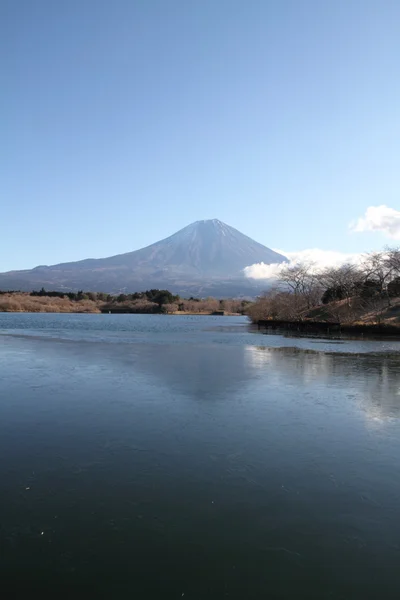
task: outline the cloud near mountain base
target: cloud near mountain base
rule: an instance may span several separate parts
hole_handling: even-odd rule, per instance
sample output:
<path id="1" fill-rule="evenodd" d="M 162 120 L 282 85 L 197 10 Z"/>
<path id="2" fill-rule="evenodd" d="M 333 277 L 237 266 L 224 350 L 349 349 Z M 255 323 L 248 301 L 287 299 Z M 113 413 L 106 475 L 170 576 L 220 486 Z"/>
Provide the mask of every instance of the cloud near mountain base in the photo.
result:
<path id="1" fill-rule="evenodd" d="M 380 232 L 391 239 L 400 240 L 400 211 L 384 205 L 371 206 L 366 210 L 365 215 L 361 217 L 356 221 L 350 224 L 350 230 L 354 232 L 360 232 L 373 231 Z M 359 264 L 363 258 L 364 254 L 349 254 L 333 251 L 328 251 L 317 249 L 309 249 L 296 252 L 275 251 L 287 257 L 291 266 L 300 262 L 306 262 L 312 264 L 312 268 L 314 272 L 319 272 L 328 267 L 339 267 L 344 264 Z M 280 273 L 289 263 L 267 264 L 262 262 L 246 266 L 243 272 L 247 278 L 257 280 L 270 280 L 277 279 Z"/>
<path id="2" fill-rule="evenodd" d="M 277 279 L 281 271 L 288 266 L 304 262 L 312 264 L 315 272 L 321 271 L 325 268 L 330 267 L 339 267 L 344 264 L 360 264 L 363 254 L 347 254 L 334 251 L 328 251 L 317 249 L 308 249 L 295 252 L 276 251 L 288 258 L 289 263 L 270 264 L 258 263 L 245 267 L 244 272 L 245 276 L 250 279 L 260 280 Z"/>

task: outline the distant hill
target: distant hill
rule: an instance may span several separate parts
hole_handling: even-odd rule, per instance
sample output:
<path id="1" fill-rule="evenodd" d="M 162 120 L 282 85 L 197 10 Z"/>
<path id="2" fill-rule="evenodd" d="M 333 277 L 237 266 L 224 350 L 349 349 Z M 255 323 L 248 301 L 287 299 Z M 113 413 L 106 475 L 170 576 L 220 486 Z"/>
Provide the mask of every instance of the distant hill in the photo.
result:
<path id="1" fill-rule="evenodd" d="M 81 290 L 102 291 L 111 293 L 132 292 L 153 288 L 165 288 L 184 296 L 193 295 L 201 296 L 214 295 L 223 297 L 244 296 L 255 296 L 260 290 L 260 283 L 244 278 L 243 269 L 249 265 L 262 262 L 266 264 L 285 262 L 287 258 L 273 251 L 217 219 L 198 221 L 191 224 L 167 238 L 139 250 L 102 259 L 88 259 L 80 261 L 49 266 L 40 266 L 31 270 L 15 271 L 0 274 L 0 289 L 15 289 L 26 291 L 43 287 L 49 290 Z"/>

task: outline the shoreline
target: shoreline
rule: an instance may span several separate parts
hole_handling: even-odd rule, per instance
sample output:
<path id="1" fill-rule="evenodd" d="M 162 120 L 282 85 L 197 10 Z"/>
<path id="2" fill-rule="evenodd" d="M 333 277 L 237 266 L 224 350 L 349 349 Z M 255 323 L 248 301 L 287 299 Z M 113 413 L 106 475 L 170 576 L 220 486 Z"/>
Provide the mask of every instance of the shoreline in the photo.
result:
<path id="1" fill-rule="evenodd" d="M 240 317 L 247 316 L 239 313 L 224 312 L 223 314 L 215 311 L 200 312 L 186 311 L 178 311 L 169 313 L 157 312 L 144 312 L 124 310 L 107 311 L 103 311 L 100 309 L 95 310 L 53 310 L 49 311 L 45 310 L 32 311 L 26 310 L 0 310 L 0 315 L 3 314 L 102 314 L 104 315 L 111 314 L 115 315 L 120 314 L 143 315 L 160 316 L 158 315 L 167 316 L 229 316 Z"/>
<path id="2" fill-rule="evenodd" d="M 388 323 L 343 323 L 333 322 L 299 321 L 267 320 L 259 320 L 256 324 L 259 330 L 263 329 L 267 330 L 303 333 L 315 333 L 340 335 L 343 334 L 347 335 L 352 334 L 360 336 L 369 335 L 381 336 L 389 338 L 400 338 L 400 325 L 395 325 Z"/>

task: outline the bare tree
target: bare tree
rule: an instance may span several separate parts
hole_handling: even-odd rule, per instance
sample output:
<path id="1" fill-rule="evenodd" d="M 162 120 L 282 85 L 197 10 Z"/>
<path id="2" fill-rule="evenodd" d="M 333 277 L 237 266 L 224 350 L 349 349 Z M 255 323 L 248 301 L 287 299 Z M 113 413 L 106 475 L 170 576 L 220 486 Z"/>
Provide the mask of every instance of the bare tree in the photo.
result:
<path id="1" fill-rule="evenodd" d="M 365 277 L 360 268 L 353 264 L 348 263 L 337 267 L 328 267 L 321 272 L 319 276 L 320 281 L 325 290 L 322 298 L 323 304 L 336 300 L 341 300 L 346 299 L 348 304 L 350 304 L 350 299 L 356 294 L 358 289 Z"/>
<path id="2" fill-rule="evenodd" d="M 295 294 L 291 291 L 280 291 L 275 287 L 257 298 L 257 300 L 248 307 L 247 314 L 254 323 L 260 320 L 293 320 L 298 319 L 301 314 L 305 309 L 304 298 L 299 294 Z"/>
<path id="3" fill-rule="evenodd" d="M 321 281 L 326 287 L 341 288 L 345 291 L 346 295 L 351 295 L 354 290 L 354 285 L 362 279 L 362 274 L 359 268 L 353 264 L 347 263 L 337 267 L 329 267 L 323 270 L 319 276 Z"/>
<path id="4" fill-rule="evenodd" d="M 400 248 L 386 248 L 386 260 L 388 268 L 390 268 L 394 276 L 400 276 Z"/>
<path id="5" fill-rule="evenodd" d="M 322 291 L 321 283 L 315 272 L 315 263 L 309 262 L 297 263 L 297 264 L 284 267 L 280 273 L 279 280 L 282 286 L 292 292 L 297 300 L 299 310 L 303 304 L 304 309 L 309 309 L 319 304 Z"/>
<path id="6" fill-rule="evenodd" d="M 353 322 L 358 319 L 375 319 L 379 321 L 385 317 L 392 298 L 400 295 L 400 248 L 386 248 L 385 251 L 367 254 L 360 265 L 347 264 L 337 267 L 331 267 L 318 272 L 313 263 L 300 263 L 284 266 L 279 276 L 277 287 L 260 297 L 247 311 L 253 321 L 268 319 L 289 320 L 322 318 L 326 315 L 340 322 Z M 320 307 L 321 301 L 324 305 L 324 310 L 310 310 L 316 307 Z"/>
<path id="7" fill-rule="evenodd" d="M 364 276 L 364 286 L 370 284 L 371 292 L 376 292 L 370 294 L 371 298 L 374 295 L 378 295 L 382 298 L 386 298 L 389 306 L 390 304 L 390 295 L 388 292 L 388 285 L 394 276 L 395 268 L 395 256 L 389 257 L 390 253 L 386 252 L 374 252 L 368 254 L 362 264 L 362 268 Z"/>

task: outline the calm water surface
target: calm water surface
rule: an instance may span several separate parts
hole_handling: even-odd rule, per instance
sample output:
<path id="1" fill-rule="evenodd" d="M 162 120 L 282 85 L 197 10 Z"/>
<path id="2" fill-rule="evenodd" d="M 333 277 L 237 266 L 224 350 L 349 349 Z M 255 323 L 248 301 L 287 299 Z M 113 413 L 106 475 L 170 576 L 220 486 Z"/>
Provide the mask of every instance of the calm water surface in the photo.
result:
<path id="1" fill-rule="evenodd" d="M 58 315 L 0 314 L 0 573 L 3 586 L 11 584 L 7 598 L 39 590 L 44 597 L 171 599 L 352 599 L 400 598 L 400 342 L 294 339 L 251 332 L 243 318 L 112 315 Z"/>

